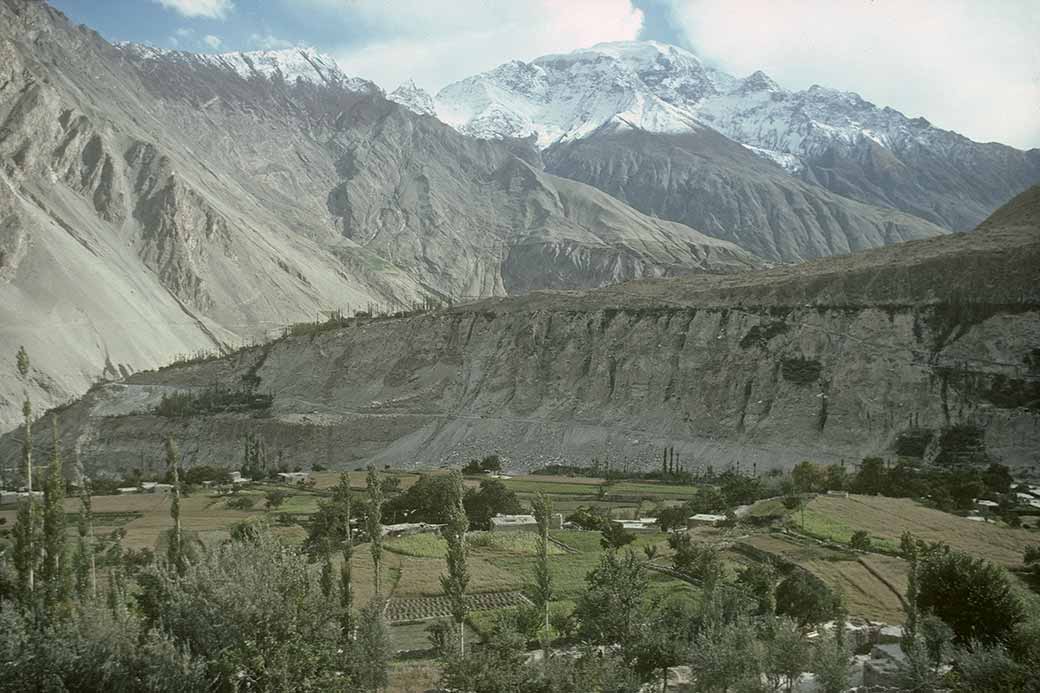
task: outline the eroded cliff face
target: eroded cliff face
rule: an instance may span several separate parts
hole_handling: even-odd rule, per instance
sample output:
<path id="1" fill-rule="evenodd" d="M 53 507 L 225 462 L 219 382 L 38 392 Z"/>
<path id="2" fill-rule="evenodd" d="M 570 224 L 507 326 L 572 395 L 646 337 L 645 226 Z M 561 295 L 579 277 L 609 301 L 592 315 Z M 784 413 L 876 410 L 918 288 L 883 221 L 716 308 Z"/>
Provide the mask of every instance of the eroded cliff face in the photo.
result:
<path id="1" fill-rule="evenodd" d="M 933 459 L 980 454 L 1020 467 L 1040 463 L 1040 393 L 1037 388 L 1037 354 L 1022 345 L 1040 343 L 1040 310 L 994 307 L 966 322 L 934 308 L 733 308 L 660 307 L 627 309 L 454 312 L 360 324 L 311 337 L 291 338 L 220 361 L 135 375 L 124 383 L 100 386 L 62 416 L 68 445 L 77 444 L 89 468 L 107 473 L 159 462 L 162 435 L 175 434 L 189 463 L 239 465 L 242 435 L 261 433 L 273 455 L 290 465 L 316 463 L 346 468 L 369 462 L 404 467 L 459 462 L 494 451 L 508 460 L 510 468 L 529 468 L 553 461 L 610 460 L 616 464 L 653 465 L 663 445 L 674 446 L 684 464 L 767 468 L 788 466 L 802 459 L 854 462 L 869 454 L 908 454 Z M 275 395 L 270 411 L 172 419 L 138 414 L 157 404 L 165 392 L 201 391 L 215 382 L 237 387 L 259 376 L 258 390 Z"/>

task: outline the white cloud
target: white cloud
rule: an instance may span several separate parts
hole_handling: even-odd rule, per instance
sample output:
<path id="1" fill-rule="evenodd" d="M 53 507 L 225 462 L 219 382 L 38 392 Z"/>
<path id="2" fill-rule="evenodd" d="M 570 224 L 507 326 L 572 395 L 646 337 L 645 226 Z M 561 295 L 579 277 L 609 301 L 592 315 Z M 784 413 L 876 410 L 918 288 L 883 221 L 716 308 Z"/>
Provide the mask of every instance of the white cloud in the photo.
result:
<path id="1" fill-rule="evenodd" d="M 222 40 L 218 37 L 214 35 L 207 35 L 203 37 L 203 42 L 209 47 L 213 49 L 217 49 L 222 45 Z"/>
<path id="2" fill-rule="evenodd" d="M 911 116 L 924 116 L 937 125 L 983 141 L 997 140 L 1019 147 L 1040 146 L 1040 40 L 1040 8 L 1034 0 L 1009 0 L 996 4 L 962 0 L 844 0 L 672 0 L 674 16 L 697 53 L 740 77 L 761 68 L 787 88 L 804 88 L 814 83 L 857 92 L 880 106 L 888 105 Z"/>
<path id="3" fill-rule="evenodd" d="M 234 8 L 233 0 L 153 0 L 168 9 L 174 10 L 186 17 L 202 17 L 216 19 L 225 19 Z"/>
<path id="4" fill-rule="evenodd" d="M 257 48 L 265 50 L 276 50 L 290 48 L 295 45 L 293 42 L 268 34 L 263 35 L 254 33 L 250 37 L 250 41 L 251 45 Z"/>
<path id="5" fill-rule="evenodd" d="M 190 36 L 193 34 L 193 30 L 189 28 L 182 27 L 175 30 L 174 34 L 178 37 L 185 38 Z"/>
<path id="6" fill-rule="evenodd" d="M 642 26 L 643 14 L 627 0 L 525 0 L 521 2 L 486 2 L 482 0 L 457 0 L 447 3 L 433 3 L 426 0 L 301 0 L 306 4 L 333 11 L 349 26 L 363 26 L 370 40 L 333 52 L 342 68 L 350 74 L 372 79 L 388 90 L 411 78 L 432 92 L 449 83 L 513 59 L 529 60 L 546 53 L 568 51 L 603 41 L 636 39 Z"/>

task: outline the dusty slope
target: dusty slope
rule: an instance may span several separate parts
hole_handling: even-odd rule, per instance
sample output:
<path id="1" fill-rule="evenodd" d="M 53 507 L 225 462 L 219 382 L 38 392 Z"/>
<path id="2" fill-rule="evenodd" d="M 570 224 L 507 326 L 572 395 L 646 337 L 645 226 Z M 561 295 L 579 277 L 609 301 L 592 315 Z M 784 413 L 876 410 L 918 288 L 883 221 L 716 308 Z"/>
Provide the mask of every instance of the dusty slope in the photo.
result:
<path id="1" fill-rule="evenodd" d="M 594 457 L 655 463 L 660 446 L 671 444 L 688 464 L 781 466 L 806 458 L 828 461 L 893 451 L 909 439 L 926 442 L 917 453 L 928 459 L 989 457 L 1037 469 L 1040 444 L 1040 188 L 1017 198 L 977 232 L 908 243 L 851 256 L 729 277 L 698 277 L 634 282 L 594 291 L 534 293 L 524 297 L 490 300 L 422 316 L 364 323 L 307 337 L 291 338 L 217 361 L 135 375 L 122 383 L 101 386 L 61 415 L 66 443 L 79 445 L 91 466 L 106 471 L 157 462 L 162 434 L 177 434 L 190 461 L 238 464 L 241 435 L 260 431 L 285 462 L 353 466 L 368 460 L 400 466 L 458 461 L 495 450 L 519 467 L 555 459 L 582 462 Z M 275 395 L 270 412 L 170 419 L 142 414 L 166 392 L 205 388 L 216 381 L 237 388 L 259 377 L 259 390 Z M 0 454 L 15 452 L 13 436 L 0 443 Z"/>
<path id="2" fill-rule="evenodd" d="M 522 144 L 478 142 L 390 102 L 372 85 L 344 77 L 289 81 L 280 72 L 239 74 L 235 62 L 110 45 L 89 29 L 74 26 L 43 2 L 0 0 L 0 346 L 0 355 L 26 345 L 36 366 L 29 390 L 39 404 L 52 405 L 80 393 L 103 372 L 108 376 L 166 363 L 177 354 L 245 341 L 322 311 L 372 305 L 397 308 L 428 298 L 501 295 L 536 288 L 594 287 L 619 280 L 697 270 L 726 271 L 760 264 L 746 252 L 680 225 L 647 217 L 592 188 L 544 174 L 523 161 L 532 155 Z M 0 430 L 13 424 L 21 389 L 8 368 L 0 368 Z"/>
<path id="3" fill-rule="evenodd" d="M 547 171 L 588 183 L 648 214 L 695 226 L 714 236 L 730 240 L 767 259 L 790 262 L 847 253 L 942 234 L 945 230 L 923 219 L 900 212 L 859 203 L 793 177 L 781 168 L 707 127 L 688 134 L 670 134 L 607 128 L 584 138 L 554 145 L 544 152 Z"/>

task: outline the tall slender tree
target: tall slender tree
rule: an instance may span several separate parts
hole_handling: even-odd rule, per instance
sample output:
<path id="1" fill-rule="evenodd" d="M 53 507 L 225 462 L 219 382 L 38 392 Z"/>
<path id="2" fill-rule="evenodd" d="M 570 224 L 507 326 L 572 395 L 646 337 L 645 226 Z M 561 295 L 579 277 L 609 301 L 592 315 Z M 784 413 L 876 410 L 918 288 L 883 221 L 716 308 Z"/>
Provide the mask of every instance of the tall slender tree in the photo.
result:
<path id="1" fill-rule="evenodd" d="M 165 444 L 166 464 L 172 475 L 172 495 L 170 512 L 174 525 L 170 532 L 167 559 L 179 574 L 183 572 L 186 566 L 181 525 L 180 504 L 179 455 L 174 438 L 170 435 L 166 437 Z"/>
<path id="2" fill-rule="evenodd" d="M 368 500 L 367 527 L 370 543 L 370 548 L 374 566 L 374 588 L 375 592 L 374 599 L 382 600 L 381 581 L 382 551 L 383 545 L 382 513 L 383 497 L 379 476 L 374 466 L 369 465 L 366 479 Z"/>
<path id="3" fill-rule="evenodd" d="M 29 356 L 24 346 L 20 346 L 16 356 L 17 371 L 26 384 L 22 409 L 24 422 L 23 453 L 23 472 L 25 476 L 27 495 L 26 500 L 20 504 L 18 514 L 18 526 L 16 534 L 15 564 L 18 571 L 24 597 L 31 597 L 35 591 L 35 581 L 36 565 L 39 559 L 39 551 L 36 533 L 36 502 L 33 493 L 33 475 L 32 454 L 33 450 L 32 431 L 32 405 L 27 386 L 30 363 Z"/>
<path id="4" fill-rule="evenodd" d="M 463 506 L 463 480 L 460 472 L 454 470 L 450 473 L 452 498 L 447 513 L 447 521 L 443 531 L 447 544 L 446 560 L 447 564 L 447 574 L 441 576 L 442 587 L 449 600 L 452 618 L 458 627 L 460 648 L 459 652 L 460 656 L 465 656 L 464 620 L 466 613 L 465 595 L 469 580 L 466 559 L 466 533 L 468 529 L 468 519 Z"/>
<path id="5" fill-rule="evenodd" d="M 918 636 L 918 607 L 919 587 L 918 582 L 919 560 L 919 553 L 916 538 L 907 530 L 901 537 L 901 551 L 909 566 L 906 595 L 904 601 L 905 619 L 901 644 L 901 649 L 908 655 L 912 654 L 912 650 L 916 647 Z"/>
<path id="6" fill-rule="evenodd" d="M 45 602 L 49 612 L 53 614 L 60 604 L 69 597 L 68 567 L 65 548 L 66 536 L 64 503 L 65 487 L 58 429 L 57 418 L 52 416 L 52 452 L 44 485 L 43 530 L 43 559 L 40 576 L 45 588 Z"/>
<path id="7" fill-rule="evenodd" d="M 542 639 L 543 659 L 547 662 L 549 658 L 550 638 L 549 626 L 550 622 L 549 606 L 553 595 L 552 581 L 548 563 L 549 541 L 549 532 L 552 509 L 551 499 L 543 493 L 539 493 L 531 504 L 538 529 L 537 559 L 534 568 L 534 581 L 531 589 L 534 605 L 542 611 L 543 619 Z"/>
<path id="8" fill-rule="evenodd" d="M 97 598 L 96 557 L 96 546 L 93 522 L 92 505 L 92 491 L 90 479 L 86 478 L 78 450 L 75 457 L 75 470 L 79 488 L 80 510 L 78 520 L 78 542 L 76 564 L 76 588 L 81 599 L 88 597 L 92 600 Z"/>
<path id="9" fill-rule="evenodd" d="M 353 555 L 353 536 L 350 522 L 351 514 L 351 500 L 349 492 L 349 481 L 345 474 L 340 479 L 341 485 L 346 485 L 348 490 L 343 494 L 345 505 L 345 531 L 346 537 L 342 546 L 343 561 L 340 573 L 340 588 L 339 592 L 341 612 L 341 630 L 344 638 L 348 641 L 353 641 L 355 626 L 353 612 L 353 593 L 351 567 Z"/>

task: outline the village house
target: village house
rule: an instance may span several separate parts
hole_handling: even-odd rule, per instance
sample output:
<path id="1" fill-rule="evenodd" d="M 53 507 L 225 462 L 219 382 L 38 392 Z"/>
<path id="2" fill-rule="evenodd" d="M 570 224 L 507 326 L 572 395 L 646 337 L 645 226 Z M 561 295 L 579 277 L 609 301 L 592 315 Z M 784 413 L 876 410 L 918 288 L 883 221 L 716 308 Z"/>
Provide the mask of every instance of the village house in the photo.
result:
<path id="1" fill-rule="evenodd" d="M 279 472 L 277 475 L 282 482 L 288 484 L 300 484 L 305 483 L 310 480 L 310 472 Z"/>
<path id="2" fill-rule="evenodd" d="M 687 528 L 690 529 L 701 526 L 716 526 L 727 519 L 725 515 L 700 513 L 689 517 L 687 521 Z"/>
<path id="3" fill-rule="evenodd" d="M 537 524 L 533 515 L 528 514 L 510 515 L 499 514 L 491 518 L 490 530 L 495 531 L 537 531 Z"/>

